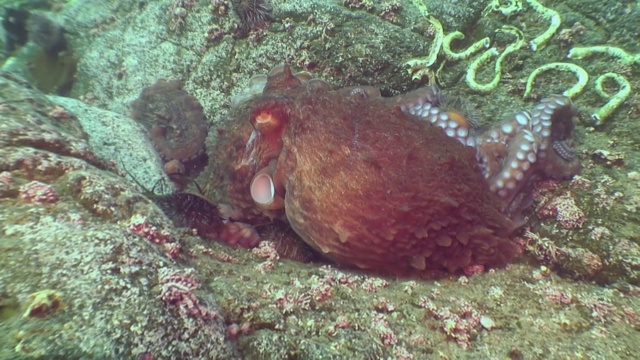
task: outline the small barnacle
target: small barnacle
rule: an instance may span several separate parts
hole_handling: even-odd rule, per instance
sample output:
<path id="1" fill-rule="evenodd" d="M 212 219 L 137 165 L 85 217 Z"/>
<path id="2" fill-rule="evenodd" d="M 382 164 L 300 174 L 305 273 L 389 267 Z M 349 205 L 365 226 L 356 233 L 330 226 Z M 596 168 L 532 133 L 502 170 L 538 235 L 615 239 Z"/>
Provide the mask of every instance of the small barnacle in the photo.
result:
<path id="1" fill-rule="evenodd" d="M 36 292 L 29 295 L 29 305 L 22 318 L 31 317 L 31 318 L 36 317 L 41 318 L 51 314 L 63 308 L 62 300 L 60 294 L 54 290 L 47 289 Z"/>

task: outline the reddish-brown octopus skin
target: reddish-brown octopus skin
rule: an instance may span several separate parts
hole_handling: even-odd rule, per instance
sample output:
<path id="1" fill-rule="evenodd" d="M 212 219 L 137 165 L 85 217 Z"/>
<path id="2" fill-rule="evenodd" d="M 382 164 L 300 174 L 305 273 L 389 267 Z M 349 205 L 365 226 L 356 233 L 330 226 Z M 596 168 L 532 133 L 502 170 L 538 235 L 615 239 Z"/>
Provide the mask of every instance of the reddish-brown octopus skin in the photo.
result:
<path id="1" fill-rule="evenodd" d="M 250 167 L 242 154 L 252 128 L 236 124 L 235 135 L 227 137 L 231 143 L 217 145 L 226 150 L 226 163 L 216 168 L 226 170 L 220 180 L 227 183 L 222 192 L 229 204 L 249 218 L 259 221 L 249 195 L 249 184 L 254 174 L 275 158 L 284 189 L 284 213 L 264 213 L 272 217 L 282 215 L 301 238 L 324 256 L 346 265 L 392 273 L 422 272 L 434 269 L 459 270 L 469 265 L 503 266 L 516 254 L 516 246 L 507 238 L 513 229 L 512 222 L 500 212 L 501 202 L 490 190 L 478 167 L 474 151 L 445 135 L 443 130 L 400 110 L 402 97 L 386 98 L 348 89 L 333 91 L 301 82 L 286 70 L 270 77 L 262 95 L 244 106 L 248 108 L 235 120 L 245 124 L 251 122 L 251 117 L 265 111 L 275 114 L 285 124 L 280 134 L 281 143 L 275 144 L 266 136 L 257 137 L 255 146 L 265 148 Z"/>

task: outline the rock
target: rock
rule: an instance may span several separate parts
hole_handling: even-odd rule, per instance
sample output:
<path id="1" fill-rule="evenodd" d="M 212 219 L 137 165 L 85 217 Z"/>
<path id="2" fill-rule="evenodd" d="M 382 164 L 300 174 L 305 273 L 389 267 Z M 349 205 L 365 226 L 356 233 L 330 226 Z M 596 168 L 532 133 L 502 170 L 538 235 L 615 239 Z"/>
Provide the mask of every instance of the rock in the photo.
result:
<path id="1" fill-rule="evenodd" d="M 167 178 L 162 168 L 162 162 L 150 141 L 146 130 L 132 119 L 116 113 L 88 105 L 78 100 L 57 96 L 48 96 L 49 100 L 60 106 L 71 115 L 76 117 L 88 137 L 87 140 L 93 152 L 105 163 L 114 163 L 117 168 L 128 175 L 141 184 L 148 186 L 147 190 L 152 190 L 153 185 L 163 180 L 164 187 L 159 186 L 154 189 L 157 194 L 171 192 L 174 188 L 173 183 Z"/>
<path id="2" fill-rule="evenodd" d="M 20 80 L 0 76 L 0 113 L 0 241 L 0 358 L 24 359 L 79 358 L 135 358 L 152 355 L 154 359 L 230 359 L 238 357 L 226 340 L 226 328 L 212 293 L 197 295 L 200 274 L 171 260 L 180 256 L 181 246 L 177 233 L 163 213 L 130 182 L 117 174 L 107 162 L 117 152 L 143 153 L 145 138 L 136 126 L 122 117 L 69 99 L 51 98 L 69 109 L 69 113 Z M 132 165 L 140 174 L 154 171 L 151 165 L 137 165 L 133 160 Z M 146 154 L 139 154 L 141 161 L 151 153 L 147 148 Z M 145 220 L 134 224 L 131 218 Z M 188 282 L 190 287 L 182 287 L 182 282 Z"/>

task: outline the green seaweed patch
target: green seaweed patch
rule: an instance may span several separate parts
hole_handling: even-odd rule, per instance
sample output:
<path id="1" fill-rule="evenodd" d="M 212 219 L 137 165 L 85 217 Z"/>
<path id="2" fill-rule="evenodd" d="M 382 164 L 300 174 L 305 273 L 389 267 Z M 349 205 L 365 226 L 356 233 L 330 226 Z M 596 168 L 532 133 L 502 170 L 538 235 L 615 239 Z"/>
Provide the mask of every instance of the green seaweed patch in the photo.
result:
<path id="1" fill-rule="evenodd" d="M 67 95 L 70 91 L 73 85 L 77 66 L 77 60 L 71 51 L 65 51 L 53 54 L 43 50 L 39 50 L 29 62 L 29 74 L 35 87 L 45 93 L 63 95 Z"/>
<path id="2" fill-rule="evenodd" d="M 12 297 L 5 293 L 0 293 L 0 322 L 4 322 L 12 318 L 20 317 L 21 313 L 20 305 L 18 301 L 15 297 Z"/>

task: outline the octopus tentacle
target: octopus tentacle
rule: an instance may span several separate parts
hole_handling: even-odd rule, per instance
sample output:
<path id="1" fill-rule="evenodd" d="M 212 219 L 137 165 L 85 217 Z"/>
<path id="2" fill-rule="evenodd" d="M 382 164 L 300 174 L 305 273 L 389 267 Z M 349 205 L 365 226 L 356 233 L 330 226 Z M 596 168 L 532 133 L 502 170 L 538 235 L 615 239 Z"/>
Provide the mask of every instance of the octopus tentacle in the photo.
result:
<path id="1" fill-rule="evenodd" d="M 321 79 L 311 78 L 313 79 L 308 80 L 307 85 L 308 88 L 321 90 L 330 91 L 332 88 L 331 84 Z"/>
<path id="2" fill-rule="evenodd" d="M 575 110 L 568 97 L 552 95 L 529 111 L 523 110 L 487 129 L 478 127 L 469 104 L 455 96 L 447 96 L 434 87 L 421 89 L 394 98 L 384 98 L 376 88 L 362 86 L 332 91 L 329 84 L 305 74 L 294 73 L 285 65 L 272 69 L 265 83 L 263 77 L 251 81 L 252 90 L 262 89 L 260 96 L 238 112 L 244 124 L 233 138 L 231 149 L 222 142 L 213 154 L 220 163 L 222 177 L 211 179 L 228 184 L 219 196 L 234 212 L 234 219 L 253 224 L 275 219 L 286 220 L 294 231 L 314 249 L 337 262 L 365 269 L 377 268 L 400 274 L 439 269 L 454 271 L 475 264 L 502 266 L 516 255 L 517 248 L 508 238 L 520 213 L 529 203 L 531 192 L 530 183 L 540 177 L 568 177 L 580 170 L 572 141 Z M 252 246 L 260 239 L 254 228 L 244 223 L 226 222 L 219 231 L 219 237 L 231 245 Z"/>
<path id="3" fill-rule="evenodd" d="M 573 147 L 572 134 L 575 125 L 572 118 L 578 113 L 568 96 L 552 95 L 538 103 L 531 112 L 523 111 L 516 114 L 513 118 L 495 126 L 478 137 L 478 156 L 485 175 L 491 187 L 507 204 L 511 203 L 537 172 L 543 176 L 560 179 L 571 177 L 579 172 L 580 166 Z"/>
<path id="4" fill-rule="evenodd" d="M 477 146 L 477 158 L 480 164 L 486 179 L 492 179 L 505 167 L 509 164 L 505 160 L 508 156 L 509 152 L 520 151 L 515 147 L 511 147 L 510 144 L 524 141 L 519 134 L 525 131 L 531 132 L 532 128 L 531 124 L 532 122 L 531 114 L 527 111 L 520 111 L 511 118 L 501 123 L 495 125 L 483 133 L 478 135 L 476 140 Z M 538 145 L 536 141 L 536 148 L 536 154 Z M 515 159 L 519 162 L 523 159 Z M 535 141 L 529 141 L 527 142 L 534 143 Z M 523 149 L 523 151 L 528 151 L 528 149 Z M 507 161 L 513 161 L 512 158 Z M 500 190 L 500 187 L 495 188 Z"/>
<path id="5" fill-rule="evenodd" d="M 539 120 L 539 124 L 534 121 L 534 130 L 540 134 L 542 141 L 540 145 L 541 151 L 541 158 L 539 166 L 545 176 L 557 179 L 561 179 L 568 178 L 576 174 L 580 171 L 580 165 L 579 160 L 575 156 L 575 150 L 573 147 L 572 135 L 575 124 L 572 118 L 579 113 L 568 97 L 560 95 L 553 95 L 548 98 L 544 99 L 537 105 L 532 114 L 535 120 Z"/>
<path id="6" fill-rule="evenodd" d="M 573 147 L 571 138 L 564 140 L 557 140 L 552 142 L 552 147 L 556 154 L 569 163 L 575 159 L 575 150 Z"/>
<path id="7" fill-rule="evenodd" d="M 219 236 L 224 242 L 231 246 L 238 246 L 248 248 L 254 248 L 260 241 L 260 236 L 252 225 L 240 222 L 229 222 L 224 224 L 220 233 Z"/>
<path id="8" fill-rule="evenodd" d="M 490 189 L 500 196 L 507 204 L 511 203 L 515 196 L 521 191 L 527 180 L 535 170 L 531 165 L 537 161 L 540 138 L 528 130 L 524 130 L 518 133 L 508 145 L 505 157 L 502 166 L 498 172 L 487 179 L 489 183 Z"/>
<path id="9" fill-rule="evenodd" d="M 443 100 L 437 88 L 433 87 L 426 90 L 418 90 L 403 96 L 403 102 L 399 108 L 404 112 L 424 119 L 436 126 L 442 128 L 449 137 L 457 139 L 462 144 L 466 146 L 474 146 L 476 145 L 473 133 L 475 126 L 474 122 L 469 120 L 465 115 L 458 111 L 454 110 L 447 111 L 441 108 Z"/>
<path id="10" fill-rule="evenodd" d="M 463 145 L 476 148 L 480 168 L 491 189 L 504 201 L 504 209 L 512 209 L 511 205 L 527 184 L 531 182 L 535 174 L 558 179 L 570 177 L 578 173 L 580 167 L 575 155 L 572 138 L 574 126 L 573 117 L 578 113 L 568 96 L 552 95 L 544 99 L 530 111 L 524 110 L 518 112 L 504 121 L 493 125 L 483 132 L 479 132 L 473 121 L 455 108 L 464 106 L 449 98 L 434 87 L 421 89 L 400 97 L 397 101 L 402 111 L 425 120 L 437 127 L 442 128 L 447 136 L 457 139 Z"/>

